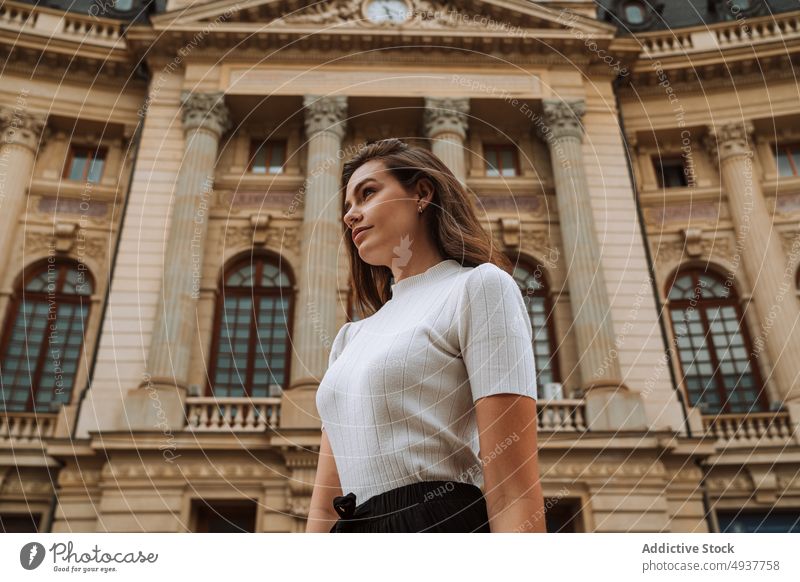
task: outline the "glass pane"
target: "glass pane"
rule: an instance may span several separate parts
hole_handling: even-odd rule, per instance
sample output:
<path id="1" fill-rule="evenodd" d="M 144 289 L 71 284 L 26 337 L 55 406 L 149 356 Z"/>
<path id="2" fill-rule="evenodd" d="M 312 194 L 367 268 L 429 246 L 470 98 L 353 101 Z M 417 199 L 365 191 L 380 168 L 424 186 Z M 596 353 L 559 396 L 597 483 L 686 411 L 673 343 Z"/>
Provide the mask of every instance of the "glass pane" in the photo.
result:
<path id="1" fill-rule="evenodd" d="M 94 158 L 89 165 L 89 171 L 88 169 L 87 179 L 89 182 L 96 183 L 100 182 L 102 175 L 104 164 L 103 156 L 99 156 Z"/>
<path id="2" fill-rule="evenodd" d="M 502 152 L 502 175 L 506 177 L 511 177 L 516 176 L 516 161 L 514 151 L 505 148 Z"/>
<path id="3" fill-rule="evenodd" d="M 275 143 L 271 145 L 271 155 L 269 171 L 272 174 L 277 174 L 282 173 L 285 161 L 284 158 L 284 147 L 283 143 Z"/>
<path id="4" fill-rule="evenodd" d="M 88 161 L 88 154 L 86 150 L 74 149 L 69 172 L 67 178 L 71 180 L 84 180 L 84 174 Z"/>
<path id="5" fill-rule="evenodd" d="M 625 19 L 632 24 L 640 24 L 644 22 L 645 18 L 645 12 L 643 7 L 640 2 L 628 2 L 625 7 Z"/>
<path id="6" fill-rule="evenodd" d="M 485 151 L 486 167 L 486 175 L 492 177 L 496 177 L 500 175 L 499 170 L 499 166 L 497 154 L 497 151 L 493 149 L 488 149 Z"/>
<path id="7" fill-rule="evenodd" d="M 256 174 L 264 174 L 267 172 L 266 161 L 266 153 L 265 149 L 264 144 L 261 144 L 256 151 L 254 155 L 251 171 Z"/>

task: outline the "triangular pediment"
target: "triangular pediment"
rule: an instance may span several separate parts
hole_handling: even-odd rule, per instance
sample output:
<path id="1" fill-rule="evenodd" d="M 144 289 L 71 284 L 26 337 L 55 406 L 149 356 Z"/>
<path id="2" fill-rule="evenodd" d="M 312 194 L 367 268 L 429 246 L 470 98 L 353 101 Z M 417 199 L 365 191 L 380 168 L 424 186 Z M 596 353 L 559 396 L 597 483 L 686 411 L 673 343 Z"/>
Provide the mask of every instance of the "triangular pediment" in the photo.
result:
<path id="1" fill-rule="evenodd" d="M 439 0 L 326 0 L 322 1 L 292 0 L 217 0 L 203 3 L 191 2 L 152 18 L 153 26 L 169 28 L 200 25 L 220 27 L 233 26 L 253 26 L 265 31 L 287 29 L 325 29 L 325 33 L 360 30 L 416 32 L 425 30 L 480 33 L 490 32 L 521 36 L 525 31 L 574 32 L 579 31 L 592 36 L 614 36 L 615 28 L 608 24 L 570 12 L 555 10 L 528 0 L 463 0 L 455 2 L 446 2 Z"/>

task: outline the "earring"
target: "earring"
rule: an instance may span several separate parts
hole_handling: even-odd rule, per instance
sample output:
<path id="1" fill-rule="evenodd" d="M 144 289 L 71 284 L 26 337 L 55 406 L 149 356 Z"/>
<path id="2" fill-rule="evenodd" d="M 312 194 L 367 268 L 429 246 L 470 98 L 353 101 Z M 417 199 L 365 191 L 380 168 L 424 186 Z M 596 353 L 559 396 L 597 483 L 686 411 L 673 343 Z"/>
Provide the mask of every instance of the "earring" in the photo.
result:
<path id="1" fill-rule="evenodd" d="M 423 212 L 423 210 L 421 206 L 418 206 L 418 212 L 421 213 Z"/>

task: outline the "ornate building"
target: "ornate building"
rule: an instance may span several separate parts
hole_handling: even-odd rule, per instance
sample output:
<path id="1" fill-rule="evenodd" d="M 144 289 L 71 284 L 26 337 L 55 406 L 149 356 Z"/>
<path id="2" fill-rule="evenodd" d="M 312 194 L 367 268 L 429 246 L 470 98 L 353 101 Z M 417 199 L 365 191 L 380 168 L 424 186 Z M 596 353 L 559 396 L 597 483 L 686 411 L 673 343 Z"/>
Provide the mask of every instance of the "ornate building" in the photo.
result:
<path id="1" fill-rule="evenodd" d="M 791 531 L 800 518 L 800 301 L 797 288 L 800 259 L 800 112 L 794 68 L 800 52 L 800 12 L 793 1 L 666 1 L 332 0 L 144 1 L 84 0 L 72 2 L 4 2 L 0 7 L 0 253 L 6 264 L 0 275 L 0 522 L 4 531 L 304 531 L 320 438 L 314 395 L 337 330 L 354 312 L 341 233 L 340 164 L 367 141 L 392 135 L 433 150 L 468 188 L 484 225 L 516 265 L 514 274 L 530 311 L 538 369 L 540 457 L 549 531 Z"/>

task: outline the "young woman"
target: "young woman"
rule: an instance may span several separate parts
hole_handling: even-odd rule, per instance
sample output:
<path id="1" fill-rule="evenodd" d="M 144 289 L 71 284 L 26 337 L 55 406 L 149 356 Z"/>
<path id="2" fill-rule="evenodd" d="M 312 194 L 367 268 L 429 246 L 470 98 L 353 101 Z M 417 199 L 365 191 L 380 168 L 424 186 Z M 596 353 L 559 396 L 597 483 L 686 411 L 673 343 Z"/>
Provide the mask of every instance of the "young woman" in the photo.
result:
<path id="1" fill-rule="evenodd" d="M 334 338 L 327 372 L 321 382 L 316 400 L 322 423 L 320 455 L 307 524 L 307 532 L 544 532 L 544 507 L 538 469 L 535 370 L 530 320 L 519 288 L 510 273 L 512 264 L 493 248 L 491 237 L 482 229 L 463 186 L 437 156 L 394 138 L 367 145 L 343 167 L 342 186 L 345 195 L 343 218 L 357 306 L 370 317 L 345 324 Z"/>

